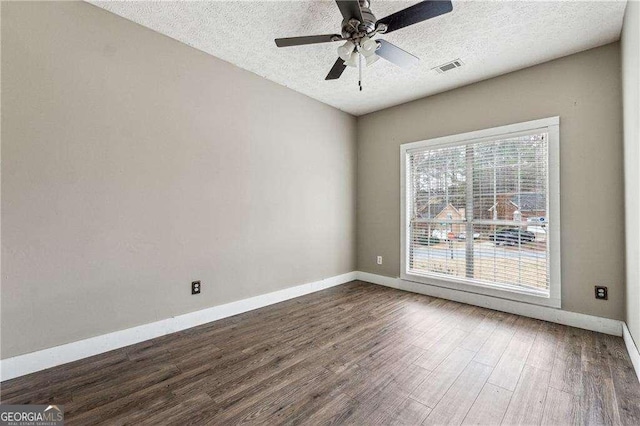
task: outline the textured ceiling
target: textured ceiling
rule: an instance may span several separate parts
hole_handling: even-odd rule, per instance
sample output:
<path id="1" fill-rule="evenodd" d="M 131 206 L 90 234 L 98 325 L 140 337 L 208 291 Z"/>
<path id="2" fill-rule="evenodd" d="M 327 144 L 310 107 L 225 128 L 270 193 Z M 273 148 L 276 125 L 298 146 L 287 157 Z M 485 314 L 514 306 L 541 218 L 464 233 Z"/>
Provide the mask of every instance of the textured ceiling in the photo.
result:
<path id="1" fill-rule="evenodd" d="M 363 71 L 363 92 L 357 91 L 357 69 L 348 68 L 339 80 L 325 82 L 324 78 L 336 59 L 338 43 L 282 48 L 275 47 L 274 38 L 340 32 L 341 16 L 334 1 L 129 1 L 90 1 L 96 5 L 301 93 L 355 115 L 360 115 L 530 66 L 615 41 L 619 39 L 626 1 L 591 2 L 579 1 L 453 1 L 453 12 L 381 37 L 421 58 L 421 64 L 408 69 L 401 69 L 381 59 Z M 371 9 L 379 19 L 417 2 L 371 0 Z M 433 71 L 433 67 L 457 58 L 464 62 L 464 67 L 442 74 Z"/>

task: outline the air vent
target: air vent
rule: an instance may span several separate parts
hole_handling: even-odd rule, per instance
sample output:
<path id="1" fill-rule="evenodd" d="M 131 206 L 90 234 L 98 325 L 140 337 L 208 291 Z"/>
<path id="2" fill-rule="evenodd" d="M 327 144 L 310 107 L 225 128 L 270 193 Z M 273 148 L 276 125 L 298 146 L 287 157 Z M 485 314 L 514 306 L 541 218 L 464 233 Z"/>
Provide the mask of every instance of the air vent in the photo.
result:
<path id="1" fill-rule="evenodd" d="M 436 70 L 439 73 L 443 73 L 460 67 L 464 64 L 462 62 L 459 58 L 449 62 L 438 66 L 432 69 Z"/>

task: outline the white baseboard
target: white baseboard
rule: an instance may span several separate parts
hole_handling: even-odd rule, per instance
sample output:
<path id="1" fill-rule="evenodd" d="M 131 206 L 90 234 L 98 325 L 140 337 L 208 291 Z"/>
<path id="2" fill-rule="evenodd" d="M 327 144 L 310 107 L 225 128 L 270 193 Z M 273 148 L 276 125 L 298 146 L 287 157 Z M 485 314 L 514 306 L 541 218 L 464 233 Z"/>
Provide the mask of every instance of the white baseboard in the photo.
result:
<path id="1" fill-rule="evenodd" d="M 620 321 L 503 299 L 424 284 L 363 272 L 351 272 L 345 274 L 229 303 L 135 327 L 106 334 L 10 358 L 0 360 L 0 382 L 123 347 L 270 305 L 352 281 L 356 279 L 393 288 L 432 296 L 548 321 L 623 337 L 635 369 L 640 379 L 640 354 L 632 339 L 624 322 Z"/>
<path id="2" fill-rule="evenodd" d="M 451 300 L 482 307 L 529 317 L 575 327 L 618 336 L 622 336 L 622 321 L 615 320 L 543 306 L 531 304 L 472 293 L 426 284 L 419 283 L 363 272 L 357 272 L 357 279 L 376 284 L 412 292 Z"/>
<path id="3" fill-rule="evenodd" d="M 639 381 L 640 381 L 640 351 L 636 345 L 625 322 L 623 324 L 623 338 L 633 366 Z"/>
<path id="4" fill-rule="evenodd" d="M 175 332 L 270 305 L 342 284 L 356 279 L 357 272 L 351 272 L 341 275 L 233 302 L 135 327 L 98 336 L 6 359 L 0 361 L 0 381 L 7 380 L 116 349 Z"/>

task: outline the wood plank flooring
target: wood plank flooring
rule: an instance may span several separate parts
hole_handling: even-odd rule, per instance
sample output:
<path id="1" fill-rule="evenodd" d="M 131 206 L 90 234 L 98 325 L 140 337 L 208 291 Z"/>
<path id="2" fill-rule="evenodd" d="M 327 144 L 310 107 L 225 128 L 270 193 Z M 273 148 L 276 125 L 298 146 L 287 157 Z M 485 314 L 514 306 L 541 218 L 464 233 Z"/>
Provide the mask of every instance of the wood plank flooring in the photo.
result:
<path id="1" fill-rule="evenodd" d="M 426 424 L 549 425 L 594 424 L 640 425 L 640 388 L 621 338 L 606 335 L 354 281 L 338 287 L 2 383 L 0 397 L 2 404 L 49 403 L 64 404 L 67 424 L 302 424 L 403 425 Z"/>

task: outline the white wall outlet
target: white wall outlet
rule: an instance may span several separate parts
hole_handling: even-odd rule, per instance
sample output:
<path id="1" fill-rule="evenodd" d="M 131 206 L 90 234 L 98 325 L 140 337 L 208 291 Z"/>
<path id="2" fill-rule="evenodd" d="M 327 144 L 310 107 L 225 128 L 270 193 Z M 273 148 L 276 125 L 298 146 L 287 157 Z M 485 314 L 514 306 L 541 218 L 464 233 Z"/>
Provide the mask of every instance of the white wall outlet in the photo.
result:
<path id="1" fill-rule="evenodd" d="M 382 265 L 383 261 L 383 257 L 381 256 L 377 256 L 377 263 L 378 265 Z"/>

